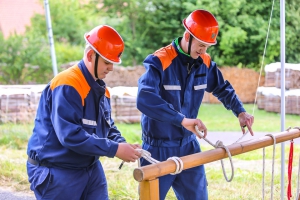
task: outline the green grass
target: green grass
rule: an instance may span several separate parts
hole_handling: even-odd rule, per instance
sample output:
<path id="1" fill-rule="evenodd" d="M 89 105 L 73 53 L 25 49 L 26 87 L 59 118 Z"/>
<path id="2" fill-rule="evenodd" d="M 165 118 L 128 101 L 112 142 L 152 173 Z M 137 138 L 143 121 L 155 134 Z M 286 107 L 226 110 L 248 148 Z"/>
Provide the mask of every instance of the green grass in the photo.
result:
<path id="1" fill-rule="evenodd" d="M 233 161 L 235 172 L 233 181 L 229 183 L 224 179 L 220 162 L 221 161 L 205 164 L 208 182 L 209 198 L 214 200 L 221 199 L 239 200 L 240 199 L 261 199 L 262 181 L 262 149 L 253 151 L 233 157 Z M 29 191 L 29 186 L 25 166 L 27 157 L 26 153 L 27 143 L 33 128 L 33 124 L 0 124 L 0 185 L 11 187 L 20 191 Z M 125 163 L 122 169 L 118 170 L 121 161 L 117 158 L 108 158 L 104 157 L 100 159 L 104 167 L 108 183 L 109 193 L 111 200 L 123 200 L 138 199 L 138 184 L 133 177 L 133 170 L 137 167 L 137 163 Z M 199 113 L 199 117 L 206 125 L 209 131 L 240 131 L 237 118 L 229 111 L 219 104 L 203 104 Z M 254 113 L 255 121 L 253 128 L 254 131 L 265 132 L 280 132 L 280 115 L 275 113 L 270 113 L 256 109 Z M 129 143 L 141 143 L 141 129 L 140 124 L 116 124 Z M 280 199 L 280 162 L 281 150 L 280 145 L 276 145 L 274 199 Z M 265 198 L 270 198 L 272 147 L 266 147 L 266 171 L 265 186 L 266 194 Z M 294 153 L 293 172 L 293 197 L 296 189 L 296 175 L 298 168 L 298 153 L 300 149 L 299 145 L 295 145 Z M 290 126 L 293 127 L 300 125 L 300 116 L 290 115 L 286 115 L 286 128 Z M 230 175 L 230 168 L 228 159 L 223 160 L 228 178 Z M 170 191 L 166 199 L 176 199 L 174 193 Z M 253 105 L 244 105 L 248 112 L 252 113 Z M 213 147 L 203 145 L 201 150 L 205 151 L 209 150 Z M 289 146 L 286 144 L 285 158 L 288 159 Z M 285 176 L 287 180 L 287 172 Z"/>
<path id="2" fill-rule="evenodd" d="M 198 116 L 199 120 L 200 118 L 206 126 L 209 131 L 240 131 L 239 120 L 233 115 L 232 111 L 227 110 L 222 104 L 202 104 Z M 262 132 L 281 132 L 281 114 L 268 112 L 264 110 L 259 110 L 255 105 L 254 114 L 253 113 L 253 104 L 245 104 L 244 106 L 247 112 L 254 115 L 253 131 Z M 286 114 L 285 117 L 285 128 L 291 127 L 300 126 L 300 115 L 294 115 Z"/>

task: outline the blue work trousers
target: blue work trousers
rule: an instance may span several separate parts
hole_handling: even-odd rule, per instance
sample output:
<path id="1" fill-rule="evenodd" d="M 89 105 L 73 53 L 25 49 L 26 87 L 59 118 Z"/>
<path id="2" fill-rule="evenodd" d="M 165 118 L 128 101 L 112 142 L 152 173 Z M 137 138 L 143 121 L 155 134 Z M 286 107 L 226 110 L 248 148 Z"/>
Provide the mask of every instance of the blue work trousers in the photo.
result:
<path id="1" fill-rule="evenodd" d="M 108 194 L 106 178 L 100 161 L 98 161 L 91 166 L 83 169 L 66 169 L 36 165 L 31 164 L 27 160 L 27 167 L 28 179 L 31 184 L 30 188 L 34 193 L 37 199 L 50 200 L 104 200 L 108 200 Z"/>
<path id="2" fill-rule="evenodd" d="M 207 200 L 208 198 L 207 183 L 204 166 L 203 165 L 184 170 L 179 174 L 175 175 L 166 175 L 159 178 L 159 192 L 160 200 L 164 200 L 170 188 L 172 187 L 178 200 Z M 172 141 L 165 142 L 155 141 L 151 141 L 152 145 L 149 144 L 149 137 L 147 142 L 143 142 L 142 148 L 150 152 L 153 158 L 159 161 L 166 161 L 170 157 L 176 156 L 179 157 L 201 152 L 200 146 L 193 134 L 190 138 L 186 138 L 180 142 L 176 141 L 172 142 Z M 142 167 L 143 166 L 151 164 L 146 160 L 142 158 L 141 163 Z"/>

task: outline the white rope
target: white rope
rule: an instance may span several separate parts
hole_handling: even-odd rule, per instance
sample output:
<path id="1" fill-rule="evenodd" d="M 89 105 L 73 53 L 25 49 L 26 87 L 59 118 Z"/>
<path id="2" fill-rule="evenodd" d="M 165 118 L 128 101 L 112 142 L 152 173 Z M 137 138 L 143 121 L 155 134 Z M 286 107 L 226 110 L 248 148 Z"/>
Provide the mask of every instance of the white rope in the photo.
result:
<path id="1" fill-rule="evenodd" d="M 176 169 L 174 173 L 170 173 L 171 175 L 175 175 L 181 173 L 184 167 L 183 161 L 178 157 L 174 157 L 176 156 L 172 157 L 171 157 L 166 160 L 172 160 L 174 161 L 176 165 Z M 141 158 L 142 157 L 150 163 L 153 164 L 155 164 L 161 162 L 151 157 L 151 153 L 143 149 L 137 149 L 137 152 L 138 150 L 141 154 Z M 138 165 L 140 168 L 141 164 L 140 163 L 140 159 L 138 159 Z"/>
<path id="2" fill-rule="evenodd" d="M 234 176 L 234 168 L 232 160 L 232 158 L 231 154 L 229 150 L 229 149 L 222 143 L 223 142 L 218 140 L 215 145 L 207 139 L 205 138 L 204 137 L 200 131 L 199 130 L 197 125 L 196 124 L 195 128 L 198 135 L 212 146 L 215 148 L 221 148 L 225 149 L 225 150 L 228 155 L 229 161 L 230 159 L 231 169 L 231 176 L 229 180 L 226 174 L 226 170 L 225 172 L 224 166 L 223 159 L 219 160 L 221 161 L 222 169 L 224 177 L 225 178 L 227 182 L 231 182 Z"/>
<path id="3" fill-rule="evenodd" d="M 272 167 L 272 171 L 271 188 L 271 200 L 273 199 L 274 182 L 274 168 L 275 154 L 276 140 L 275 136 L 271 134 L 267 134 L 266 136 L 268 136 L 272 137 L 273 141 L 273 152 Z M 265 189 L 264 188 L 265 170 L 265 148 L 263 148 L 263 170 L 262 187 L 262 199 L 264 200 Z"/>
<path id="4" fill-rule="evenodd" d="M 262 60 L 260 68 L 260 73 L 258 81 L 257 88 L 259 87 L 262 73 L 262 70 L 264 62 L 265 55 L 266 53 L 267 43 L 269 35 L 271 22 L 273 10 L 274 10 L 274 4 L 275 0 L 273 0 L 272 5 L 272 7 L 269 20 L 267 32 L 264 48 L 263 54 L 262 56 Z M 252 116 L 254 116 L 255 107 L 257 100 L 258 93 L 256 89 L 256 91 L 255 98 L 252 111 Z M 247 130 L 245 134 L 235 142 L 233 143 L 238 143 L 240 141 L 247 135 L 249 131 Z"/>
<path id="5" fill-rule="evenodd" d="M 178 157 L 171 157 L 166 160 L 172 160 L 174 161 L 176 165 L 176 169 L 174 173 L 170 173 L 171 175 L 175 175 L 181 173 L 183 169 L 183 164 L 182 160 Z"/>

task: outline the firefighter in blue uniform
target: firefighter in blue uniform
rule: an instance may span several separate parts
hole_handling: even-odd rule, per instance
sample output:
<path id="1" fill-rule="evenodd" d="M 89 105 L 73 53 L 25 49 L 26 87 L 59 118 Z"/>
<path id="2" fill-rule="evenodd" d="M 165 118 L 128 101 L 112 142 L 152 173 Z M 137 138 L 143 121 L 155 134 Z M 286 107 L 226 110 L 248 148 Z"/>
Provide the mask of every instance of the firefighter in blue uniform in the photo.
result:
<path id="1" fill-rule="evenodd" d="M 139 78 L 138 85 L 137 108 L 143 113 L 141 118 L 142 134 L 143 143 L 142 148 L 150 152 L 153 158 L 160 161 L 164 161 L 173 156 L 180 157 L 200 152 L 200 146 L 196 138 L 196 134 L 195 125 L 201 131 L 203 131 L 204 137 L 207 135 L 207 129 L 205 125 L 197 116 L 203 97 L 205 91 L 211 93 L 215 96 L 222 102 L 226 109 L 232 110 L 233 114 L 238 118 L 243 134 L 246 126 L 252 135 L 254 134 L 251 127 L 254 121 L 253 116 L 247 113 L 230 83 L 224 80 L 222 75 L 216 64 L 206 52 L 208 47 L 217 43 L 216 39 L 218 34 L 218 23 L 214 16 L 209 12 L 204 10 L 194 10 L 187 18 L 183 20 L 183 25 L 185 29 L 183 36 L 176 39 L 169 45 L 158 50 L 154 53 L 146 57 L 143 64 L 147 71 Z M 207 182 L 203 165 L 183 171 L 176 175 L 167 175 L 159 178 L 159 184 L 160 200 L 164 199 L 171 186 L 179 200 L 208 200 Z M 144 159 L 141 159 L 141 165 L 144 166 L 150 163 Z"/>
<path id="2" fill-rule="evenodd" d="M 113 64 L 121 64 L 121 55 L 124 49 L 124 43 L 121 37 L 116 30 L 109 26 L 105 25 L 100 25 L 93 29 L 84 36 L 87 45 L 84 51 L 83 59 L 76 65 L 60 73 L 51 80 L 42 93 L 36 116 L 33 133 L 28 143 L 27 154 L 28 154 L 27 171 L 31 190 L 33 190 L 37 199 L 66 200 L 86 199 L 87 200 L 108 200 L 108 195 L 106 178 L 101 164 L 99 160 L 100 156 L 114 157 L 115 156 L 126 162 L 133 162 L 141 156 L 137 149 L 141 147 L 137 144 L 128 144 L 115 125 L 111 116 L 110 95 L 103 80 L 108 73 L 113 70 Z"/>

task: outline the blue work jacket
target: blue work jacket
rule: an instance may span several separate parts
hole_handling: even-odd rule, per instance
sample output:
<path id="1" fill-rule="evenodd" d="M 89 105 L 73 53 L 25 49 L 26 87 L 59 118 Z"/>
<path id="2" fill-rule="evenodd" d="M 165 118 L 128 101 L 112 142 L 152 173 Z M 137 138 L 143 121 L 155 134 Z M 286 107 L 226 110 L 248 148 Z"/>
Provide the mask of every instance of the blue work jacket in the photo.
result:
<path id="1" fill-rule="evenodd" d="M 42 93 L 36 116 L 33 133 L 28 143 L 27 153 L 29 157 L 45 165 L 67 168 L 84 168 L 89 166 L 96 162 L 100 156 L 114 157 L 118 147 L 118 143 L 125 142 L 111 117 L 110 96 L 105 84 L 102 80 L 95 81 L 82 60 L 78 64 L 60 73 L 50 81 Z"/>
<path id="2" fill-rule="evenodd" d="M 166 140 L 180 140 L 193 134 L 182 126 L 181 123 L 184 117 L 196 119 L 205 91 L 212 93 L 222 102 L 226 109 L 231 110 L 237 117 L 240 112 L 246 112 L 241 102 L 235 92 L 232 86 L 229 82 L 224 80 L 222 75 L 215 62 L 213 62 L 207 53 L 195 59 L 179 51 L 179 49 L 174 40 L 171 44 L 158 50 L 154 53 L 147 56 L 143 63 L 146 70 L 138 81 L 137 108 L 143 113 L 141 117 L 141 122 L 143 137 L 149 137 L 155 139 Z"/>

